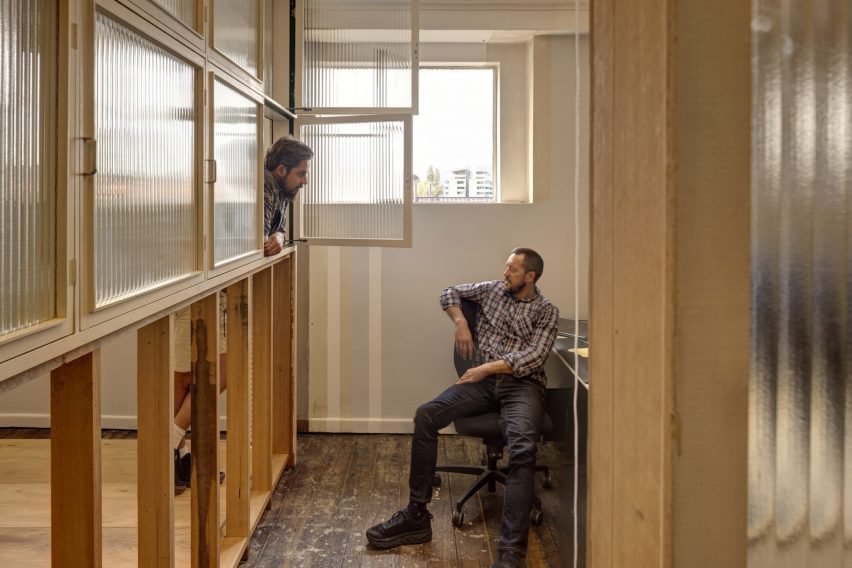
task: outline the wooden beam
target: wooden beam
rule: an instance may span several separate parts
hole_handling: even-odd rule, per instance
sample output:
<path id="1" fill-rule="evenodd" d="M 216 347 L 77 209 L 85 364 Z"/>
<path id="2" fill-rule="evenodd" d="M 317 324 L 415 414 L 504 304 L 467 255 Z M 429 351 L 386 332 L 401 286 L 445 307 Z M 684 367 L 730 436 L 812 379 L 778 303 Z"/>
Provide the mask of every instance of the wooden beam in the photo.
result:
<path id="1" fill-rule="evenodd" d="M 271 434 L 272 414 L 272 385 L 271 381 L 272 371 L 272 275 L 270 269 L 253 275 L 251 289 L 252 328 L 251 332 L 252 356 L 252 491 L 272 491 L 272 438 Z"/>
<path id="2" fill-rule="evenodd" d="M 292 456 L 295 446 L 295 429 L 294 394 L 292 374 L 292 283 L 291 258 L 288 258 L 273 266 L 273 323 L 272 346 L 273 418 L 273 453 Z"/>
<path id="3" fill-rule="evenodd" d="M 99 351 L 95 350 L 52 371 L 50 392 L 51 408 L 51 555 L 53 568 L 84 566 L 98 568 L 102 565 L 101 443 L 100 374 Z"/>
<path id="4" fill-rule="evenodd" d="M 137 453 L 138 483 L 138 565 L 146 567 L 171 568 L 175 565 L 174 546 L 174 469 L 172 439 L 174 419 L 174 392 L 172 386 L 174 363 L 171 335 L 173 316 L 167 316 L 140 329 L 137 334 L 137 409 L 138 446 Z"/>
<path id="5" fill-rule="evenodd" d="M 671 61 L 673 50 L 674 0 L 602 0 L 593 4 L 593 120 L 591 327 L 590 391 L 589 434 L 589 565 L 593 568 L 637 567 L 671 567 L 672 349 L 673 264 L 670 258 L 675 219 L 672 213 L 674 160 Z"/>
<path id="6" fill-rule="evenodd" d="M 219 528 L 219 514 L 218 417 L 219 382 L 218 363 L 218 328 L 219 322 L 218 293 L 214 293 L 192 304 L 191 312 L 192 322 L 192 377 L 191 392 L 192 396 L 191 439 L 192 448 L 191 551 L 193 568 L 215 568 L 219 566 L 220 533 Z"/>
<path id="7" fill-rule="evenodd" d="M 226 522 L 225 537 L 248 537 L 250 532 L 250 433 L 249 426 L 250 414 L 249 356 L 248 345 L 249 327 L 248 279 L 233 284 L 227 288 L 227 372 L 228 380 L 227 413 L 227 437 Z"/>

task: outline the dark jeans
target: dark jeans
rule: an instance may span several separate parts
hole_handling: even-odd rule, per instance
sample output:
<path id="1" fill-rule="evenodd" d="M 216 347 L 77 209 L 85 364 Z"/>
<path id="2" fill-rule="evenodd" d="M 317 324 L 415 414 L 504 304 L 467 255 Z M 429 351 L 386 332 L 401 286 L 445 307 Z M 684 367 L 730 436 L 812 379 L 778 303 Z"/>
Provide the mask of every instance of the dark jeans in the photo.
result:
<path id="1" fill-rule="evenodd" d="M 458 418 L 499 411 L 509 454 L 508 473 L 505 491 L 499 548 L 526 553 L 530 515 L 534 497 L 534 473 L 537 444 L 543 415 L 545 388 L 535 381 L 497 374 L 477 383 L 453 385 L 433 400 L 420 406 L 414 418 L 415 427 L 412 444 L 410 479 L 410 500 L 427 504 L 431 499 L 437 456 L 437 432 Z"/>

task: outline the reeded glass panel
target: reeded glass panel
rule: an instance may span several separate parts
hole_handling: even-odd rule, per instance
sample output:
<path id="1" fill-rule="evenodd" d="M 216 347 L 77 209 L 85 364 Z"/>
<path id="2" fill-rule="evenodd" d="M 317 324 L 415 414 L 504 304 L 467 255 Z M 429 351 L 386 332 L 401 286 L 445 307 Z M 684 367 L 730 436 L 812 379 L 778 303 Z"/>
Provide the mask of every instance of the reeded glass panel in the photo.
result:
<path id="1" fill-rule="evenodd" d="M 195 270 L 196 232 L 196 199 L 194 170 L 196 121 L 195 94 L 196 69 L 191 65 L 102 13 L 98 13 L 96 29 L 96 128 L 98 163 L 94 194 L 94 242 L 95 302 L 98 307 L 131 297 L 188 275 Z"/>
<path id="2" fill-rule="evenodd" d="M 272 95 L 272 73 L 273 21 L 273 4 L 272 0 L 264 0 L 264 75 L 263 79 L 264 85 L 264 93 L 270 96 Z"/>
<path id="3" fill-rule="evenodd" d="M 56 1 L 0 0 L 0 336 L 25 329 L 55 317 L 56 271 L 56 127 L 57 37 Z"/>
<path id="4" fill-rule="evenodd" d="M 214 238 L 215 264 L 219 264 L 257 249 L 257 217 L 258 159 L 257 136 L 258 108 L 256 103 L 217 79 L 214 94 L 215 114 L 214 137 L 215 141 L 216 179 L 214 194 Z"/>
<path id="5" fill-rule="evenodd" d="M 837 0 L 794 2 L 778 0 L 756 0 L 753 7 L 752 333 L 749 426 L 749 470 L 748 559 L 750 568 L 773 568 L 779 566 L 852 566 L 852 380 L 847 362 L 852 316 L 849 307 L 850 277 L 852 273 L 850 207 L 852 148 L 852 75 L 850 3 Z"/>
<path id="6" fill-rule="evenodd" d="M 366 4 L 358 0 L 305 0 L 302 106 L 313 108 L 406 108 L 412 107 L 412 89 L 413 45 L 411 0 L 389 0 L 380 4 Z"/>
<path id="7" fill-rule="evenodd" d="M 214 33 L 214 43 L 216 48 L 241 67 L 257 77 L 258 43 L 258 0 L 215 0 Z"/>
<path id="8" fill-rule="evenodd" d="M 302 238 L 378 239 L 399 240 L 404 238 L 403 228 L 405 174 L 405 124 L 401 121 L 357 122 L 302 124 L 301 139 L 314 150 L 309 189 L 301 193 L 301 208 Z"/>
<path id="9" fill-rule="evenodd" d="M 169 13 L 188 27 L 195 30 L 196 12 L 196 0 L 153 0 L 154 3 L 160 6 Z"/>

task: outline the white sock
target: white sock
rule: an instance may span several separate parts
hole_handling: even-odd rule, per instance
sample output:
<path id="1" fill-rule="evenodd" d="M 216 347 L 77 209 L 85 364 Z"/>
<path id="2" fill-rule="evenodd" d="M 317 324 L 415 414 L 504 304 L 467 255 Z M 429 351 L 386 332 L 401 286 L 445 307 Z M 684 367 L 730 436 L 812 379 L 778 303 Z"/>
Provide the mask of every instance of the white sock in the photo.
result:
<path id="1" fill-rule="evenodd" d="M 175 424 L 173 427 L 173 432 L 172 436 L 173 446 L 174 449 L 178 449 L 186 434 L 186 431 L 181 428 Z"/>

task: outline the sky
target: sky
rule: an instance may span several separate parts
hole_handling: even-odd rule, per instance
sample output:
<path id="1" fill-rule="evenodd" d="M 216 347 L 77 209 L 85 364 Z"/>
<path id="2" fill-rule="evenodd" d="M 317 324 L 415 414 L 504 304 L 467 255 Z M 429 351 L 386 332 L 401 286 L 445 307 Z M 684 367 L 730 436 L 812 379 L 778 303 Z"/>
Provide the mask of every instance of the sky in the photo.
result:
<path id="1" fill-rule="evenodd" d="M 489 168 L 493 167 L 493 86 L 495 69 L 435 69 L 421 68 L 419 78 L 420 85 L 419 114 L 414 117 L 413 164 L 414 174 L 424 179 L 428 165 L 437 166 L 440 171 L 469 167 L 484 166 Z"/>

